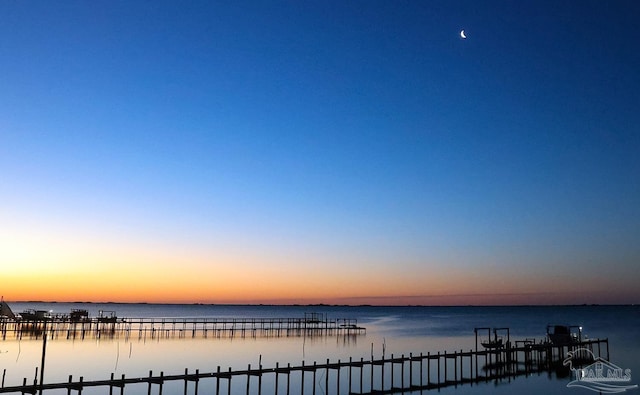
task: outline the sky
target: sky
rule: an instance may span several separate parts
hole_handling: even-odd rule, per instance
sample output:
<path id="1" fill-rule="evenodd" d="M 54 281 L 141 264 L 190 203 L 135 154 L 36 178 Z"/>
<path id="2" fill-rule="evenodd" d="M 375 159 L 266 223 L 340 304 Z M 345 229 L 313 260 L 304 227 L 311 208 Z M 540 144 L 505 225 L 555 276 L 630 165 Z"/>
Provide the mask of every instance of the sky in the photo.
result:
<path id="1" fill-rule="evenodd" d="M 0 292 L 6 300 L 189 303 L 295 303 L 468 305 L 524 304 L 640 303 L 640 98 L 639 3 L 635 1 L 358 1 L 26 1 L 0 1 Z"/>

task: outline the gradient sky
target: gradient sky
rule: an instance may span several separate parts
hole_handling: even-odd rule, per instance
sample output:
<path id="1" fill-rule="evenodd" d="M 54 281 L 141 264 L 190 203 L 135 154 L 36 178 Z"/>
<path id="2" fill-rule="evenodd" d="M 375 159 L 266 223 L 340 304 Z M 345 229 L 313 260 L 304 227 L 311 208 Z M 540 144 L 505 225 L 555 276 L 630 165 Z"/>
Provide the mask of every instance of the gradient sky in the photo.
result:
<path id="1" fill-rule="evenodd" d="M 640 303 L 640 32 L 640 4 L 636 1 L 302 1 L 4 1 L 0 6 L 0 292 L 6 300 L 244 303 L 506 304 L 541 303 Z"/>

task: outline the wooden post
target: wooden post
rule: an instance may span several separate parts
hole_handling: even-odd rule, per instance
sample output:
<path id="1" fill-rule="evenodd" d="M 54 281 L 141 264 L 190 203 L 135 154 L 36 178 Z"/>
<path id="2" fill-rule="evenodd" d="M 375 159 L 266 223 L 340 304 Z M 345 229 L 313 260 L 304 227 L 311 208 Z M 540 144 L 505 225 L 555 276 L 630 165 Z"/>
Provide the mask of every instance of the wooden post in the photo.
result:
<path id="1" fill-rule="evenodd" d="M 259 362 L 259 366 L 258 385 L 258 395 L 261 395 L 262 385 L 262 372 L 261 356 L 260 354 Z"/>
<path id="2" fill-rule="evenodd" d="M 301 378 L 301 392 L 300 390 L 301 395 L 304 395 L 304 379 L 305 369 L 304 360 L 302 361 Z"/>
<path id="3" fill-rule="evenodd" d="M 150 369 L 149 373 L 148 390 L 148 395 L 151 395 L 151 387 L 152 383 L 151 382 L 152 372 Z"/>
<path id="4" fill-rule="evenodd" d="M 329 377 L 329 366 L 328 368 L 329 363 L 329 359 L 327 358 L 326 362 L 325 375 L 325 389 L 328 393 Z"/>
<path id="5" fill-rule="evenodd" d="M 370 366 L 371 366 L 370 373 L 370 392 L 373 392 L 373 388 L 374 370 L 374 365 L 375 367 L 373 360 L 373 353 L 372 356 Z"/>
<path id="6" fill-rule="evenodd" d="M 187 374 L 188 376 L 188 368 L 185 368 L 185 371 L 184 376 L 185 374 L 184 381 L 184 390 L 183 394 L 186 395 L 187 395 L 188 381 Z"/>
<path id="7" fill-rule="evenodd" d="M 423 384 L 423 355 L 421 351 L 420 356 L 420 367 L 419 371 L 420 377 L 420 385 L 422 388 Z"/>
<path id="8" fill-rule="evenodd" d="M 314 364 L 313 373 L 313 389 L 312 391 L 313 395 L 315 395 L 316 391 L 316 361 L 314 361 L 313 366 Z"/>
<path id="9" fill-rule="evenodd" d="M 336 394 L 338 394 L 340 393 L 339 388 L 340 390 L 340 370 L 341 372 L 340 363 L 340 359 L 338 359 L 337 377 L 337 381 L 336 379 L 337 385 L 337 389 Z"/>
<path id="10" fill-rule="evenodd" d="M 220 366 L 217 366 L 216 383 L 216 395 L 219 395 L 220 379 Z"/>
<path id="11" fill-rule="evenodd" d="M 351 358 L 350 356 L 349 361 L 348 380 L 349 384 L 348 388 L 348 392 L 351 393 L 352 391 L 352 356 Z"/>
<path id="12" fill-rule="evenodd" d="M 394 384 L 394 364 L 395 366 L 394 360 L 394 356 L 392 352 L 391 357 L 391 388 L 393 388 Z M 384 388 L 383 389 L 384 391 Z"/>
<path id="13" fill-rule="evenodd" d="M 409 360 L 409 385 L 411 388 L 412 384 L 412 370 L 413 362 L 412 353 L 410 353 Z"/>
<path id="14" fill-rule="evenodd" d="M 438 374 L 438 376 L 437 383 L 440 384 L 440 353 L 438 350 L 437 358 L 438 370 L 437 368 Z M 446 352 L 445 350 L 445 354 L 446 356 Z M 446 372 L 445 373 L 446 375 Z"/>
<path id="15" fill-rule="evenodd" d="M 287 366 L 287 395 L 291 394 L 290 393 L 290 371 L 291 371 L 290 367 L 290 363 L 288 363 Z"/>
<path id="16" fill-rule="evenodd" d="M 360 374 L 359 392 L 363 393 L 363 376 L 364 364 L 363 357 L 361 357 Z"/>
<path id="17" fill-rule="evenodd" d="M 431 360 L 430 356 L 430 352 L 428 352 L 427 357 L 427 385 L 431 384 L 430 383 L 430 360 Z"/>
<path id="18" fill-rule="evenodd" d="M 447 370 L 448 372 L 447 365 L 447 353 L 445 349 L 444 354 L 444 382 L 446 385 L 447 379 Z M 454 365 L 455 367 L 455 364 Z"/>
<path id="19" fill-rule="evenodd" d="M 42 389 L 44 376 L 45 361 L 46 355 L 47 333 L 47 321 L 45 320 L 43 324 L 43 341 L 42 356 L 41 360 L 40 379 L 40 392 L 39 390 L 40 395 L 42 395 L 43 391 L 43 387 Z"/>
<path id="20" fill-rule="evenodd" d="M 250 391 L 250 387 L 251 369 L 251 364 L 248 364 L 248 369 L 247 367 L 248 372 L 247 375 L 246 390 L 246 394 L 249 395 Z"/>
<path id="21" fill-rule="evenodd" d="M 470 380 L 472 387 L 473 385 L 473 353 L 471 349 L 470 348 L 470 353 L 469 351 L 470 357 Z"/>
<path id="22" fill-rule="evenodd" d="M 404 388 L 404 372 L 405 358 L 403 353 L 402 355 L 401 372 L 401 388 L 405 389 Z M 411 365 L 411 360 L 409 360 L 410 362 Z"/>
<path id="23" fill-rule="evenodd" d="M 278 381 L 279 375 L 278 370 L 279 366 L 279 362 L 276 362 L 275 373 L 275 395 L 279 394 L 278 393 Z"/>

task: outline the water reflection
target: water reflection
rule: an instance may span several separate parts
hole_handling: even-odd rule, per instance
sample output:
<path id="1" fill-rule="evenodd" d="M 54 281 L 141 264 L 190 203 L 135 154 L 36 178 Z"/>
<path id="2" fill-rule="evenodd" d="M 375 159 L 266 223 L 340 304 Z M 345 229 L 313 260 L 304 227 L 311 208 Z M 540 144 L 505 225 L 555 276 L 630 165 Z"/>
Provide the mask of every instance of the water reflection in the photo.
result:
<path id="1" fill-rule="evenodd" d="M 112 373 L 129 377 L 148 376 L 150 369 L 155 373 L 180 374 L 189 371 L 213 372 L 218 368 L 246 369 L 247 365 L 273 367 L 276 363 L 298 365 L 340 360 L 345 361 L 351 357 L 356 360 L 424 353 L 467 351 L 475 348 L 474 327 L 512 325 L 512 338 L 541 337 L 548 322 L 557 322 L 562 318 L 567 321 L 584 325 L 592 336 L 611 337 L 611 361 L 635 371 L 638 366 L 638 310 L 633 308 L 589 309 L 509 308 L 379 308 L 341 309 L 327 308 L 329 313 L 355 316 L 360 324 L 367 327 L 367 333 L 357 336 L 283 336 L 279 337 L 243 336 L 164 336 L 162 332 L 144 336 L 102 336 L 95 338 L 77 336 L 68 340 L 65 335 L 54 336 L 48 343 L 45 382 L 65 382 L 70 374 L 89 380 L 106 379 Z M 551 370 L 520 376 L 510 376 L 485 382 L 440 389 L 440 393 L 473 394 L 517 392 L 524 394 L 541 393 L 567 393 L 566 383 L 571 380 L 567 370 Z M 0 367 L 6 370 L 5 386 L 21 384 L 23 376 L 32 382 L 40 362 L 43 337 L 36 330 L 32 336 L 25 336 L 20 340 L 9 337 L 0 344 Z M 250 307 L 251 314 L 279 316 L 298 314 L 303 308 L 287 310 L 279 307 L 273 310 Z M 214 383 L 202 381 L 199 393 L 215 393 Z M 246 393 L 243 384 L 233 382 L 232 393 Z M 126 394 L 147 393 L 146 387 L 127 389 Z M 275 384 L 275 379 L 264 376 L 264 383 L 272 389 Z M 183 387 L 179 386 L 172 392 L 168 383 L 164 393 L 182 393 Z M 613 317 L 625 317 L 616 325 L 609 321 Z M 104 389 L 96 392 L 86 389 L 83 394 L 104 393 Z M 325 377 L 316 377 L 316 382 L 323 384 Z M 225 307 L 229 316 L 234 315 L 231 307 Z M 313 380 L 306 376 L 305 387 Z M 291 383 L 302 378 L 291 376 Z M 240 307 L 235 314 L 241 316 L 243 311 Z M 469 368 L 463 365 L 463 372 L 467 374 Z M 330 371 L 331 377 L 335 377 L 336 371 Z"/>

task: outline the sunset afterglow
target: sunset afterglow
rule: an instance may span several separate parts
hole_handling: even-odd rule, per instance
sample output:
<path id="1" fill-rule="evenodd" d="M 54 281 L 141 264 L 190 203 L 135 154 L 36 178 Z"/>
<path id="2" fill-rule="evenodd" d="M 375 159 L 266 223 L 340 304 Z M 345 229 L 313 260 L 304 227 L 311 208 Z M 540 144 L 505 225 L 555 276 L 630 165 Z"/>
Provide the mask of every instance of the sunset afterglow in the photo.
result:
<path id="1" fill-rule="evenodd" d="M 640 95 L 640 60 L 630 3 L 545 4 L 537 2 L 307 2 L 75 2 L 6 2 L 0 5 L 0 219 L 0 266 L 2 270 L 1 296 L 10 301 L 89 301 L 93 302 L 407 304 L 446 305 L 640 303 L 638 264 L 640 260 Z"/>

